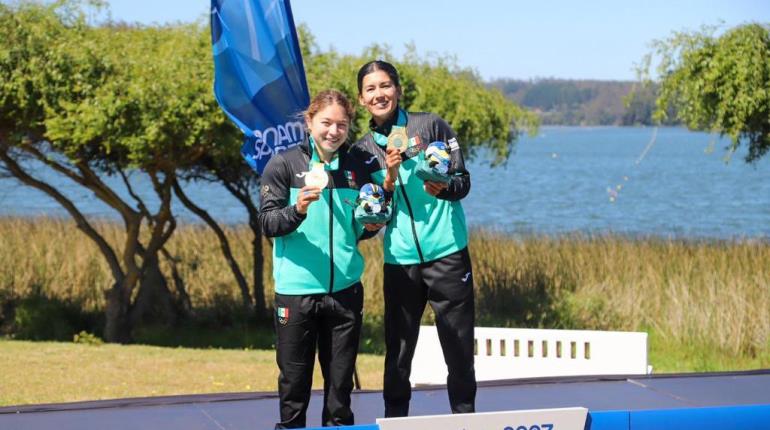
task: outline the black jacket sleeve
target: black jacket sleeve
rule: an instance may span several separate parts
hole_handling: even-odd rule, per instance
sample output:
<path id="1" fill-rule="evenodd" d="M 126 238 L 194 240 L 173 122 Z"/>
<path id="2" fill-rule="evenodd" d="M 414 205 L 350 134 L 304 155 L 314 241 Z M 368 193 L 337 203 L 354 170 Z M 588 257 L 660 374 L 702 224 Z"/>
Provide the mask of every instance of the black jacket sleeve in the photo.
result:
<path id="1" fill-rule="evenodd" d="M 463 155 L 455 133 L 449 125 L 440 117 L 436 117 L 432 124 L 434 128 L 433 132 L 436 139 L 445 142 L 449 148 L 451 163 L 449 174 L 451 178 L 447 189 L 440 192 L 436 197 L 444 200 L 457 201 L 462 199 L 469 193 L 471 185 L 470 174 L 465 167 Z"/>
<path id="2" fill-rule="evenodd" d="M 281 154 L 276 154 L 268 163 L 262 176 L 260 189 L 261 195 L 260 209 L 258 220 L 263 232 L 266 237 L 275 237 L 287 235 L 297 229 L 306 216 L 297 212 L 296 205 L 289 205 L 291 174 L 287 163 Z"/>

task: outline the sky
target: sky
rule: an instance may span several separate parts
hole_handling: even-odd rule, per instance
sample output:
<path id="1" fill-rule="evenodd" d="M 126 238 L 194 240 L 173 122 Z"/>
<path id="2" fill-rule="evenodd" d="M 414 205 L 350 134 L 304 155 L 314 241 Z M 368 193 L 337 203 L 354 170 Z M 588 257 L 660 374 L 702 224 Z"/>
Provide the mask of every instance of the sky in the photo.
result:
<path id="1" fill-rule="evenodd" d="M 748 22 L 770 23 L 770 0 L 639 0 L 635 1 L 609 0 L 464 0 L 292 0 L 291 4 L 296 24 L 306 23 L 322 51 L 332 48 L 344 54 L 358 54 L 373 43 L 388 44 L 397 58 L 403 54 L 405 44 L 413 43 L 421 55 L 434 54 L 455 56 L 459 66 L 475 69 L 485 81 L 497 78 L 529 79 L 550 77 L 572 79 L 631 80 L 636 79 L 635 66 L 650 49 L 650 42 L 669 36 L 674 31 L 694 31 L 705 25 L 721 25 L 723 29 Z M 147 24 L 177 22 L 208 21 L 210 0 L 108 0 L 113 19 Z"/>

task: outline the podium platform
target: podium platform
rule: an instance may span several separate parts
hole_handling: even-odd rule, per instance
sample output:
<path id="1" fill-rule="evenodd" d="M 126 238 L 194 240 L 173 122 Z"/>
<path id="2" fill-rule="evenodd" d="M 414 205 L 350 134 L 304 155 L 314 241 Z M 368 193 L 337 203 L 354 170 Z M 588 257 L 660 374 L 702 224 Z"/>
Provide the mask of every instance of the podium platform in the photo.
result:
<path id="1" fill-rule="evenodd" d="M 698 414 L 699 408 L 759 405 L 770 418 L 770 369 L 739 372 L 688 374 L 663 374 L 640 376 L 569 377 L 524 379 L 479 383 L 476 408 L 480 412 L 571 407 L 584 406 L 597 417 L 622 421 L 626 419 L 624 413 L 639 411 L 666 411 Z M 277 418 L 278 402 L 276 393 L 234 393 L 221 394 L 134 398 L 87 402 L 0 407 L 0 430 L 41 430 L 46 429 L 69 430 L 138 429 L 189 430 L 272 429 Z M 410 415 L 433 415 L 450 413 L 445 387 L 414 388 Z M 383 413 L 381 391 L 356 391 L 353 395 L 353 406 L 357 424 L 373 424 Z M 308 427 L 320 426 L 322 392 L 314 391 L 308 413 Z M 602 414 L 613 410 L 622 414 Z M 770 420 L 766 420 L 764 428 L 770 428 Z"/>

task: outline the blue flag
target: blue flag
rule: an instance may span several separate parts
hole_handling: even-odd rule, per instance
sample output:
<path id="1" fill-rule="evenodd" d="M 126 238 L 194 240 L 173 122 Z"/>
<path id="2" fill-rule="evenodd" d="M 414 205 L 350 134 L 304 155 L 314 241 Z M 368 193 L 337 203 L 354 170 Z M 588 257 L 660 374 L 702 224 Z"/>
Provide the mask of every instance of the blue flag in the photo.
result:
<path id="1" fill-rule="evenodd" d="M 244 133 L 245 140 L 240 152 L 252 168 L 261 173 L 272 155 L 300 143 L 304 138 L 304 121 L 300 113 L 309 105 L 309 94 L 297 36 L 288 0 L 212 0 L 211 17 L 212 46 L 215 69 L 214 92 L 219 105 Z"/>

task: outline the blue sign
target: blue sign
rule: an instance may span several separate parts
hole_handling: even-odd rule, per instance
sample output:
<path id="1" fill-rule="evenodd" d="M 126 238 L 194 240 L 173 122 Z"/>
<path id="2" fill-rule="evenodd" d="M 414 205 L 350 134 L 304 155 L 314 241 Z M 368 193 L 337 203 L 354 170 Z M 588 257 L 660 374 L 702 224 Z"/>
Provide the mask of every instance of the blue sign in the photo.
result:
<path id="1" fill-rule="evenodd" d="M 245 139 L 241 151 L 245 159 L 252 168 L 261 173 L 272 155 L 300 143 L 304 138 L 304 121 L 301 114 L 309 105 L 309 94 L 297 36 L 288 0 L 211 0 L 211 25 L 212 45 L 215 70 L 214 92 L 217 100 L 224 111 L 244 133 Z"/>

